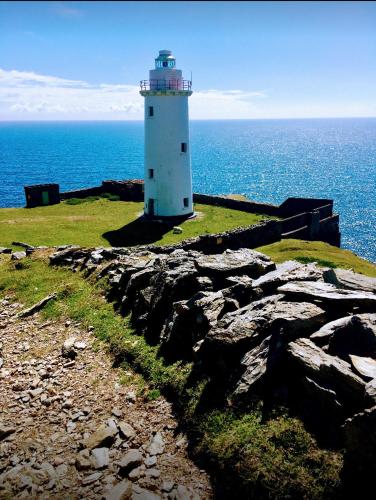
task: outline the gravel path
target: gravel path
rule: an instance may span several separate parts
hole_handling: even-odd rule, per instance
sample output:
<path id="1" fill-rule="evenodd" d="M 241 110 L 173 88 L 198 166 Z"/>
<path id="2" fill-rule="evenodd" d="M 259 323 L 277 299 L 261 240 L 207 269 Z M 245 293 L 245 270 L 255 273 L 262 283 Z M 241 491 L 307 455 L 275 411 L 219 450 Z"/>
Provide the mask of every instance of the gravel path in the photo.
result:
<path id="1" fill-rule="evenodd" d="M 112 366 L 111 359 L 92 333 L 74 323 L 57 321 L 43 321 L 39 314 L 20 320 L 16 315 L 24 308 L 8 298 L 0 301 L 0 498 L 81 499 L 106 499 L 117 500 L 130 498 L 142 500 L 163 498 L 184 500 L 213 498 L 208 475 L 197 468 L 187 456 L 185 437 L 177 432 L 177 423 L 172 414 L 171 406 L 163 397 L 149 403 L 137 396 L 134 376 L 124 377 L 124 371 Z"/>

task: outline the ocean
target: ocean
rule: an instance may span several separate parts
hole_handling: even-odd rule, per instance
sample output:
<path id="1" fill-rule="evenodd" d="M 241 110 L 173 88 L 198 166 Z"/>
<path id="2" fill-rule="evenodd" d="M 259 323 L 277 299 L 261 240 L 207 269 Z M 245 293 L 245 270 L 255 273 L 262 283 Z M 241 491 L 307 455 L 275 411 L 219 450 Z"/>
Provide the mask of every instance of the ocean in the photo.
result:
<path id="1" fill-rule="evenodd" d="M 261 202 L 280 203 L 290 196 L 333 198 L 335 211 L 339 213 L 343 248 L 350 249 L 361 256 L 376 262 L 376 118 L 364 119 L 342 119 L 190 121 L 193 191 L 210 194 L 224 194 L 239 193 Z M 0 207 L 22 207 L 25 202 L 23 187 L 27 185 L 52 182 L 59 183 L 61 191 L 97 185 L 104 179 L 143 178 L 143 122 L 0 122 Z"/>

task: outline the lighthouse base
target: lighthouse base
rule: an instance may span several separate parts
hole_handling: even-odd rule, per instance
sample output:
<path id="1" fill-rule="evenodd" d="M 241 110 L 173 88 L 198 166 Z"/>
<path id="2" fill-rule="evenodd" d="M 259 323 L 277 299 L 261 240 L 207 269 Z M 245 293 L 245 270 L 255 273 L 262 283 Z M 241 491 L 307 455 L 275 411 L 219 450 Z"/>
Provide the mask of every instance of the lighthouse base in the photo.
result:
<path id="1" fill-rule="evenodd" d="M 178 223 L 187 220 L 187 219 L 191 219 L 196 217 L 196 213 L 192 212 L 187 214 L 175 216 L 171 216 L 151 215 L 144 212 L 143 217 L 144 219 L 152 221 L 174 222 Z"/>

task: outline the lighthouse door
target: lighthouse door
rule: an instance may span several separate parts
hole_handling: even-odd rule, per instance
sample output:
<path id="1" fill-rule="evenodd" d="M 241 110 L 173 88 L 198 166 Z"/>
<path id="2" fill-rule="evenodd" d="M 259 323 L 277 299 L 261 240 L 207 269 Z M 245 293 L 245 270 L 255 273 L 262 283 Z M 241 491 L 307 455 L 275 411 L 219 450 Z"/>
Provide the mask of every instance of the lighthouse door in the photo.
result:
<path id="1" fill-rule="evenodd" d="M 149 198 L 148 205 L 148 214 L 152 216 L 154 216 L 154 202 L 155 200 L 151 198 Z"/>

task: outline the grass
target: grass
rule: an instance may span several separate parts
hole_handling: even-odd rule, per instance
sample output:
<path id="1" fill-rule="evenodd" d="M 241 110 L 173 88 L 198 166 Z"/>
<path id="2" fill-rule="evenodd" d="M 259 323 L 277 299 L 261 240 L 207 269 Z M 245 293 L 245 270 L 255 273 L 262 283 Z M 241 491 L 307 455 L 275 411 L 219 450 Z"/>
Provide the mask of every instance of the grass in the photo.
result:
<path id="1" fill-rule="evenodd" d="M 124 383 L 138 378 L 139 393 L 148 401 L 156 400 L 162 392 L 173 397 L 180 412 L 180 419 L 190 436 L 194 436 L 193 455 L 212 469 L 221 490 L 227 497 L 246 498 L 333 498 L 339 486 L 339 476 L 342 464 L 341 453 L 320 449 L 298 420 L 281 413 L 263 422 L 257 409 L 243 414 L 236 414 L 226 409 L 197 411 L 199 398 L 204 393 L 207 380 L 199 379 L 194 386 L 188 387 L 187 381 L 191 371 L 191 364 L 177 363 L 167 366 L 157 353 L 157 347 L 148 345 L 143 337 L 135 334 L 126 318 L 119 316 L 105 298 L 106 285 L 104 279 L 96 283 L 92 278 L 86 279 L 79 273 L 73 273 L 66 269 L 49 266 L 42 252 L 20 262 L 11 261 L 8 256 L 0 256 L 0 297 L 10 295 L 28 307 L 53 291 L 58 291 L 58 299 L 48 304 L 41 314 L 47 319 L 58 318 L 78 321 L 85 327 L 93 326 L 98 339 L 107 343 L 109 349 L 124 369 L 120 382 Z M 142 375 L 134 376 L 129 370 L 129 365 Z"/>
<path id="2" fill-rule="evenodd" d="M 203 425 L 203 438 L 197 447 L 198 453 L 201 449 L 208 457 L 209 461 L 214 461 L 221 474 L 229 484 L 242 483 L 242 498 L 286 498 L 315 499 L 334 498 L 340 487 L 340 474 L 342 466 L 342 454 L 320 449 L 299 420 L 281 415 L 262 423 L 261 415 L 255 411 L 249 414 L 237 416 L 230 411 L 215 411 L 205 417 Z M 224 492 L 226 498 L 231 496 L 231 490 Z"/>
<path id="3" fill-rule="evenodd" d="M 216 233 L 242 226 L 256 224 L 267 217 L 224 208 L 198 204 L 194 206 L 198 216 L 179 224 L 184 231 L 180 234 L 173 234 L 172 225 L 167 227 L 161 226 L 159 231 L 150 240 L 144 241 L 143 232 L 150 233 L 150 228 L 136 221 L 143 211 L 143 203 L 116 201 L 101 197 L 90 197 L 83 200 L 75 199 L 66 201 L 56 205 L 29 209 L 23 208 L 6 208 L 0 209 L 0 246 L 12 246 L 12 241 L 21 241 L 36 246 L 50 246 L 68 244 L 75 244 L 88 247 L 101 246 L 111 246 L 114 242 L 118 247 L 122 243 L 137 243 L 154 242 L 159 245 L 172 244 L 188 238 L 207 233 Z M 132 238 L 128 237 L 132 232 Z"/>
<path id="4" fill-rule="evenodd" d="M 303 263 L 316 262 L 320 265 L 334 268 L 338 267 L 346 269 L 351 269 L 355 272 L 376 278 L 376 265 L 368 261 L 357 256 L 353 252 L 335 247 L 323 242 L 286 239 L 279 242 L 257 248 L 257 250 L 269 256 L 274 262 L 279 263 L 289 260 L 296 260 Z"/>

